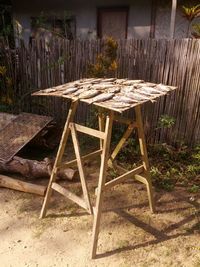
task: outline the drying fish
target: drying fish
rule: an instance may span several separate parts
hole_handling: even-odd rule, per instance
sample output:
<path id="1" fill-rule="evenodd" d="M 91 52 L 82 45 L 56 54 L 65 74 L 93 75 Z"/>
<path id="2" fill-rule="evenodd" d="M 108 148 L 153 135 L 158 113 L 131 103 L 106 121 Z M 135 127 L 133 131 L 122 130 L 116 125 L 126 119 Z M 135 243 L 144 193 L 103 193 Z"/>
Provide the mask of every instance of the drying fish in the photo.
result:
<path id="1" fill-rule="evenodd" d="M 96 102 L 102 102 L 106 100 L 110 99 L 116 94 L 112 93 L 103 93 L 97 96 L 92 99 L 91 103 Z"/>
<path id="2" fill-rule="evenodd" d="M 120 95 L 122 96 L 119 95 L 114 97 L 113 96 L 113 100 L 115 100 L 117 102 L 121 102 L 130 104 L 133 103 L 137 103 L 138 101 L 126 96 Z"/>
<path id="3" fill-rule="evenodd" d="M 110 88 L 114 87 L 113 88 L 116 86 L 112 84 L 105 84 L 101 83 L 103 84 L 96 84 L 92 86 L 93 89 L 100 90 L 104 90 Z"/>
<path id="4" fill-rule="evenodd" d="M 150 93 L 141 89 L 138 89 L 137 92 L 138 93 L 142 95 L 144 95 L 150 97 L 155 97 L 159 95 L 154 93 L 155 94 L 151 93 Z"/>
<path id="5" fill-rule="evenodd" d="M 106 78 L 101 81 L 103 82 L 113 82 L 117 79 L 115 78 Z"/>
<path id="6" fill-rule="evenodd" d="M 131 93 L 127 93 L 126 96 L 134 99 L 135 100 L 140 101 L 151 100 L 149 98 L 137 93 L 135 93 L 129 92 Z"/>
<path id="7" fill-rule="evenodd" d="M 125 82 L 126 81 L 128 80 L 126 79 L 117 79 L 113 82 L 116 84 L 121 84 Z"/>
<path id="8" fill-rule="evenodd" d="M 128 80 L 122 83 L 125 85 L 130 85 L 142 83 L 145 81 L 142 80 Z"/>
<path id="9" fill-rule="evenodd" d="M 98 90 L 92 89 L 90 90 L 89 90 L 82 92 L 79 96 L 80 99 L 86 99 L 91 98 L 99 94 L 100 92 Z"/>
<path id="10" fill-rule="evenodd" d="M 149 95 L 153 94 L 156 95 L 158 94 L 162 94 L 162 92 L 158 90 L 154 89 L 156 88 L 147 87 L 143 87 L 139 89 L 138 88 L 137 92 L 141 92 L 145 93 Z"/>
<path id="11" fill-rule="evenodd" d="M 170 91 L 170 87 L 166 86 L 162 84 L 158 84 L 156 87 L 156 89 L 160 90 L 164 92 L 166 92 Z"/>
<path id="12" fill-rule="evenodd" d="M 63 95 L 68 94 L 74 93 L 74 92 L 78 90 L 78 87 L 72 87 L 70 88 L 69 88 L 62 92 Z"/>
<path id="13" fill-rule="evenodd" d="M 138 84 L 134 84 L 133 87 L 136 89 L 138 89 L 142 87 L 146 86 L 146 83 L 136 83 Z"/>
<path id="14" fill-rule="evenodd" d="M 48 88 L 48 89 L 41 90 L 42 93 L 49 93 L 56 92 L 56 89 L 52 88 Z"/>
<path id="15" fill-rule="evenodd" d="M 122 88 L 118 87 L 112 87 L 114 88 L 110 88 L 106 89 L 106 92 L 111 93 L 116 93 L 120 92 L 120 89 Z"/>
<path id="16" fill-rule="evenodd" d="M 82 89 L 78 89 L 73 95 L 74 96 L 79 96 L 79 95 L 87 90 L 86 88 L 80 88 Z"/>
<path id="17" fill-rule="evenodd" d="M 132 86 L 124 86 L 126 87 L 122 87 L 121 90 L 122 93 L 127 93 L 132 92 L 136 89 Z"/>
<path id="18" fill-rule="evenodd" d="M 155 87 L 157 85 L 155 83 L 147 82 L 146 81 L 145 86 L 150 87 Z"/>
<path id="19" fill-rule="evenodd" d="M 112 102 L 110 103 L 106 103 L 107 105 L 112 107 L 113 108 L 118 108 L 116 109 L 120 108 L 118 109 L 123 108 L 127 108 L 131 106 L 131 104 L 120 102 Z"/>

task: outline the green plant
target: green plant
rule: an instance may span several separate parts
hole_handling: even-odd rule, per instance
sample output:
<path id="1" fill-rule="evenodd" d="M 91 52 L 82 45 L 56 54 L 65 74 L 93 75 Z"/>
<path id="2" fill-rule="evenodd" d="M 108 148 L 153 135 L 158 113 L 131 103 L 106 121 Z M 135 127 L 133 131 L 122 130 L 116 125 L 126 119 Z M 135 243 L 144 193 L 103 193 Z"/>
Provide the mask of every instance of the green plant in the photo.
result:
<path id="1" fill-rule="evenodd" d="M 191 193 L 198 193 L 200 190 L 200 186 L 194 184 L 195 185 L 193 185 L 187 190 Z"/>
<path id="2" fill-rule="evenodd" d="M 88 68 L 88 75 L 92 77 L 100 77 L 98 78 L 105 77 L 111 77 L 114 75 L 117 68 L 117 51 L 118 45 L 116 41 L 111 37 L 110 37 L 106 39 L 103 49 L 103 52 L 97 55 L 96 63 L 94 64 L 89 63 Z"/>
<path id="3" fill-rule="evenodd" d="M 189 7 L 187 6 L 182 5 L 184 6 L 182 6 L 183 12 L 183 16 L 187 18 L 187 20 L 191 22 L 195 18 L 200 16 L 200 4 L 197 4 L 197 5 Z"/>
<path id="4" fill-rule="evenodd" d="M 187 36 L 189 36 L 190 32 L 190 28 L 192 21 L 196 18 L 200 16 L 200 4 L 198 4 L 196 5 L 191 6 L 186 5 L 188 6 L 183 5 L 182 8 L 183 15 L 188 21 L 188 25 Z M 195 30 L 194 34 L 192 34 L 195 38 L 196 36 L 196 30 L 199 30 L 197 29 L 193 29 Z"/>
<path id="5" fill-rule="evenodd" d="M 193 29 L 192 35 L 196 38 L 200 38 L 200 23 L 196 23 L 192 25 L 192 29 Z"/>
<path id="6" fill-rule="evenodd" d="M 175 123 L 175 119 L 172 117 L 168 115 L 164 115 L 160 116 L 160 117 L 158 121 L 158 125 L 157 129 L 160 128 L 171 128 Z"/>

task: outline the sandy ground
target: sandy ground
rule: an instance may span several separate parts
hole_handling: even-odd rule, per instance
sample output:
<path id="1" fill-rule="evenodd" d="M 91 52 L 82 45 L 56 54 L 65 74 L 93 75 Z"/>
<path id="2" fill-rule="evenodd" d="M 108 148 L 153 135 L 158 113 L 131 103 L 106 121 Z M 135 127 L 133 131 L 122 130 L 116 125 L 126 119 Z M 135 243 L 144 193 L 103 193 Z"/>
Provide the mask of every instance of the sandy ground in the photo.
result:
<path id="1" fill-rule="evenodd" d="M 195 267 L 200 266 L 200 231 L 199 196 L 187 193 L 183 188 L 176 188 L 172 193 L 156 192 L 156 202 L 157 212 L 153 215 L 149 211 L 145 186 L 130 180 L 116 186 L 105 195 L 104 208 L 101 223 L 101 229 L 98 246 L 98 257 L 94 260 L 90 259 L 91 244 L 92 216 L 57 193 L 54 193 L 49 206 L 47 217 L 42 220 L 38 219 L 42 203 L 42 197 L 1 188 L 0 193 L 0 263 L 0 267 L 37 266 L 44 267 L 57 266 L 61 267 L 74 266 L 78 267 L 93 266 L 118 266 L 122 267 L 135 266 L 182 266 Z M 97 181 L 97 172 L 88 177 L 89 191 L 93 194 Z M 63 185 L 80 195 L 81 191 L 79 182 L 70 183 L 65 181 Z M 41 182 L 47 184 L 47 179 Z"/>

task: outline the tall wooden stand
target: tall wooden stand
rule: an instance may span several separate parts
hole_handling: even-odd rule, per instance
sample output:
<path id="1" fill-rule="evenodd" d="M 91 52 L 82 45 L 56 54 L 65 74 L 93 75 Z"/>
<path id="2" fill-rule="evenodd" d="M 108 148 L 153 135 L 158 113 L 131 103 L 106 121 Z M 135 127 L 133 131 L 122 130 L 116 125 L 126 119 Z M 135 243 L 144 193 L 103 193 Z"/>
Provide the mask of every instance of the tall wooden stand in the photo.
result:
<path id="1" fill-rule="evenodd" d="M 61 140 L 52 172 L 49 183 L 44 200 L 40 216 L 42 219 L 46 214 L 46 210 L 51 196 L 52 190 L 55 190 L 74 202 L 83 208 L 87 210 L 89 214 L 93 214 L 94 216 L 91 257 L 95 258 L 97 249 L 100 221 L 102 210 L 103 196 L 104 192 L 127 178 L 133 178 L 145 184 L 147 188 L 150 210 L 154 213 L 154 205 L 152 187 L 149 171 L 149 165 L 145 140 L 140 106 L 135 106 L 136 122 L 126 118 L 118 117 L 114 114 L 114 111 L 110 111 L 106 118 L 101 114 L 99 114 L 99 130 L 92 129 L 75 123 L 73 121 L 76 110 L 77 109 L 78 101 L 75 102 L 72 102 L 63 132 Z M 106 183 L 106 172 L 108 166 L 112 166 L 117 155 L 125 142 L 130 135 L 133 129 L 137 129 L 138 133 L 141 154 L 142 160 L 142 164 L 136 168 L 128 171 L 120 167 L 120 168 L 124 173 L 118 177 Z M 101 162 L 97 192 L 96 205 L 92 208 L 88 191 L 83 164 L 84 160 L 91 159 L 97 155 L 101 155 Z M 56 176 L 59 169 L 67 167 L 72 167 L 76 165 L 78 166 L 83 193 L 83 199 L 56 183 Z M 80 149 L 77 137 L 77 132 L 81 132 L 96 137 L 100 139 L 100 149 L 84 156 L 80 156 Z M 112 154 L 110 156 L 110 148 L 113 120 L 127 125 L 128 127 Z M 70 132 L 72 137 L 76 158 L 70 162 L 62 163 L 62 158 Z"/>

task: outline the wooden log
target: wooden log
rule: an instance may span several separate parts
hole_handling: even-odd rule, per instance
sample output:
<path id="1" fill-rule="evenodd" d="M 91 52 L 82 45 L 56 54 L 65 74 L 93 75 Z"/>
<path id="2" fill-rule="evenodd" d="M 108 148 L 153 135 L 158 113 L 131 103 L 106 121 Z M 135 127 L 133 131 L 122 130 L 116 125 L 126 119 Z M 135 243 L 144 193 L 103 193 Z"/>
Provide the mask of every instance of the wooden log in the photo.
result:
<path id="1" fill-rule="evenodd" d="M 30 193 L 36 194 L 41 196 L 45 196 L 46 186 L 38 185 L 21 181 L 22 180 L 14 179 L 12 178 L 4 175 L 0 175 L 0 187 L 3 187 L 20 191 Z"/>
<path id="2" fill-rule="evenodd" d="M 12 160 L 6 163 L 4 162 L 0 162 L 0 172 L 18 173 L 27 178 L 36 178 L 49 177 L 51 174 L 53 164 L 53 160 L 51 160 L 48 158 L 46 158 L 42 161 L 33 160 L 21 158 L 22 157 L 14 156 Z M 58 174 L 58 178 L 63 179 L 67 179 L 71 180 L 74 178 L 77 171 L 70 168 L 66 168 L 66 169 L 59 170 Z"/>

